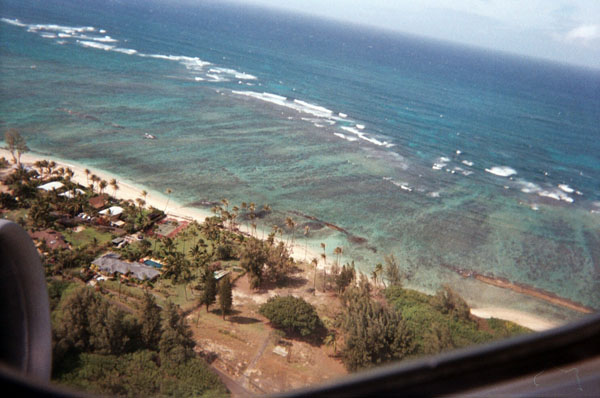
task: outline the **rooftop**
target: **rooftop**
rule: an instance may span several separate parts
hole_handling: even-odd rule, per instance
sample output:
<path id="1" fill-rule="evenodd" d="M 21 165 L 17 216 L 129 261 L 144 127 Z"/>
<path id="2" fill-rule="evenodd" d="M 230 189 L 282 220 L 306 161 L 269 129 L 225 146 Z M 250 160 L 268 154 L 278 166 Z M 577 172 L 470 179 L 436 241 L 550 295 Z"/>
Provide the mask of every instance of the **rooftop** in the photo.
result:
<path id="1" fill-rule="evenodd" d="M 99 270 L 110 274 L 119 273 L 124 275 L 126 274 L 130 274 L 136 278 L 142 280 L 150 279 L 151 280 L 157 277 L 161 273 L 154 268 L 143 265 L 139 263 L 131 263 L 120 260 L 117 255 L 110 253 L 102 256 L 94 260 L 92 264 L 98 267 Z"/>
<path id="2" fill-rule="evenodd" d="M 50 191 L 59 189 L 63 187 L 65 185 L 62 183 L 57 181 L 53 181 L 42 185 L 37 188 L 40 189 L 47 191 Z"/>

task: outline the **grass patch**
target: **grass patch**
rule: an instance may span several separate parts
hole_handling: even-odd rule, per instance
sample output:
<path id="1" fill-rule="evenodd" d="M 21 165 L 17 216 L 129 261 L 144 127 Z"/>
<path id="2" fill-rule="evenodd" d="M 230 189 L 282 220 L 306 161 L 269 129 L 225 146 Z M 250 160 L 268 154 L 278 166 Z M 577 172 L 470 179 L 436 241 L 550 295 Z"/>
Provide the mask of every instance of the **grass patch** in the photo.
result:
<path id="1" fill-rule="evenodd" d="M 85 229 L 79 232 L 74 232 L 71 230 L 67 230 L 63 232 L 63 237 L 64 235 L 66 241 L 70 243 L 74 247 L 86 247 L 94 242 L 95 238 L 98 245 L 103 245 L 109 243 L 113 239 L 113 235 L 111 233 L 100 231 L 95 228 L 91 227 L 86 227 Z"/>

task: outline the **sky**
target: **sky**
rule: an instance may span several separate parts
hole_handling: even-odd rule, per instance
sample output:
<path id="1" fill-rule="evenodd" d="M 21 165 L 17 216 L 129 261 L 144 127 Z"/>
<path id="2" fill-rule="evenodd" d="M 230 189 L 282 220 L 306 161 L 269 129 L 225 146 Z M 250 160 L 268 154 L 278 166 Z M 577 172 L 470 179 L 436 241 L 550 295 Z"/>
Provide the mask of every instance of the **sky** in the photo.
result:
<path id="1" fill-rule="evenodd" d="M 400 32 L 518 54 L 600 69 L 600 0 L 456 0 L 452 1 L 434 0 L 242 0 L 233 0 L 237 2 L 277 8 L 393 30 Z"/>

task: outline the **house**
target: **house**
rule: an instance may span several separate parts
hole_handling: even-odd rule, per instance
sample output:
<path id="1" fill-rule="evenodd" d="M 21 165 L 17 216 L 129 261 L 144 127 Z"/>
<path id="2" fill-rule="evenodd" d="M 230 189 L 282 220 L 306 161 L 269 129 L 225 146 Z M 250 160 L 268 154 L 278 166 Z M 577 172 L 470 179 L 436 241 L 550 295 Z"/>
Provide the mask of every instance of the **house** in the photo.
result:
<path id="1" fill-rule="evenodd" d="M 65 191 L 67 192 L 60 193 L 59 196 L 61 196 L 71 199 L 74 197 L 73 192 L 69 191 Z M 74 192 L 78 195 L 86 194 L 84 193 L 86 192 L 78 188 Z"/>
<path id="2" fill-rule="evenodd" d="M 123 237 L 118 237 L 112 240 L 112 244 L 117 247 L 120 248 L 126 245 L 127 243 Z"/>
<path id="3" fill-rule="evenodd" d="M 91 198 L 90 198 L 88 202 L 89 202 L 90 206 L 98 210 L 103 208 L 106 204 L 106 198 L 103 196 L 95 196 Z"/>
<path id="4" fill-rule="evenodd" d="M 117 221 L 111 221 L 111 226 L 118 228 L 122 228 L 124 227 L 126 223 L 124 221 L 120 220 L 115 220 Z"/>
<path id="5" fill-rule="evenodd" d="M 112 206 L 99 212 L 100 215 L 115 216 L 117 216 L 123 213 L 124 209 L 122 207 L 118 206 Z"/>
<path id="6" fill-rule="evenodd" d="M 57 190 L 65 186 L 64 185 L 64 184 L 58 181 L 54 181 L 42 185 L 37 188 L 40 189 L 47 191 Z"/>
<path id="7" fill-rule="evenodd" d="M 221 271 L 216 271 L 214 272 L 214 276 L 215 280 L 219 280 L 230 273 L 230 271 L 228 270 L 219 270 Z"/>
<path id="8" fill-rule="evenodd" d="M 94 260 L 92 263 L 100 272 L 111 275 L 118 273 L 124 275 L 130 274 L 132 276 L 140 280 L 151 280 L 159 276 L 160 272 L 154 268 L 143 265 L 139 263 L 131 263 L 120 260 L 120 256 L 114 253 L 108 253 Z"/>

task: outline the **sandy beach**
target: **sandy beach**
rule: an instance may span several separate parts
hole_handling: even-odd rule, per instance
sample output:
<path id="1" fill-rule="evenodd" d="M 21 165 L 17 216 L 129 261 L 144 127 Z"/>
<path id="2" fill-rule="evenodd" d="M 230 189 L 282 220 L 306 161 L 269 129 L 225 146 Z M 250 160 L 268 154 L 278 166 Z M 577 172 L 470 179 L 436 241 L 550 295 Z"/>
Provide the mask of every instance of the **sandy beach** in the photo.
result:
<path id="1" fill-rule="evenodd" d="M 21 163 L 31 165 L 39 160 L 54 160 L 58 167 L 68 167 L 74 171 L 73 181 L 84 186 L 88 185 L 85 169 L 89 169 L 91 173 L 109 182 L 113 178 L 117 180 L 119 188 L 116 192 L 117 199 L 132 200 L 142 197 L 142 191 L 147 190 L 146 206 L 152 206 L 161 210 L 166 210 L 167 216 L 188 220 L 195 220 L 200 223 L 207 217 L 213 216 L 211 212 L 200 209 L 187 207 L 170 198 L 165 194 L 137 185 L 133 182 L 124 180 L 120 176 L 101 170 L 92 168 L 70 161 L 45 155 L 39 155 L 29 151 L 21 156 Z M 471 303 L 472 307 L 471 314 L 483 318 L 497 318 L 511 321 L 536 331 L 546 330 L 560 325 L 560 323 L 528 313 L 503 307 L 491 307 L 479 308 Z M 300 262 L 306 258 L 308 262 L 313 258 L 319 258 L 318 269 L 334 266 L 331 262 L 323 264 L 319 252 L 298 244 L 292 246 L 292 257 Z M 4 157 L 8 160 L 12 159 L 10 153 L 5 149 L 0 148 L 0 157 Z M 251 232 L 243 225 L 239 225 L 240 230 L 245 233 Z M 109 186 L 106 192 L 113 194 L 113 189 Z M 258 231 L 258 236 L 262 236 L 262 231 Z"/>
<path id="2" fill-rule="evenodd" d="M 507 308 L 497 307 L 488 307 L 484 308 L 471 308 L 471 314 L 478 317 L 487 319 L 492 318 L 496 318 L 510 321 L 535 331 L 542 331 L 556 327 L 561 324 L 558 322 L 553 322 L 550 320 L 541 318 L 531 314 L 520 311 Z"/>

